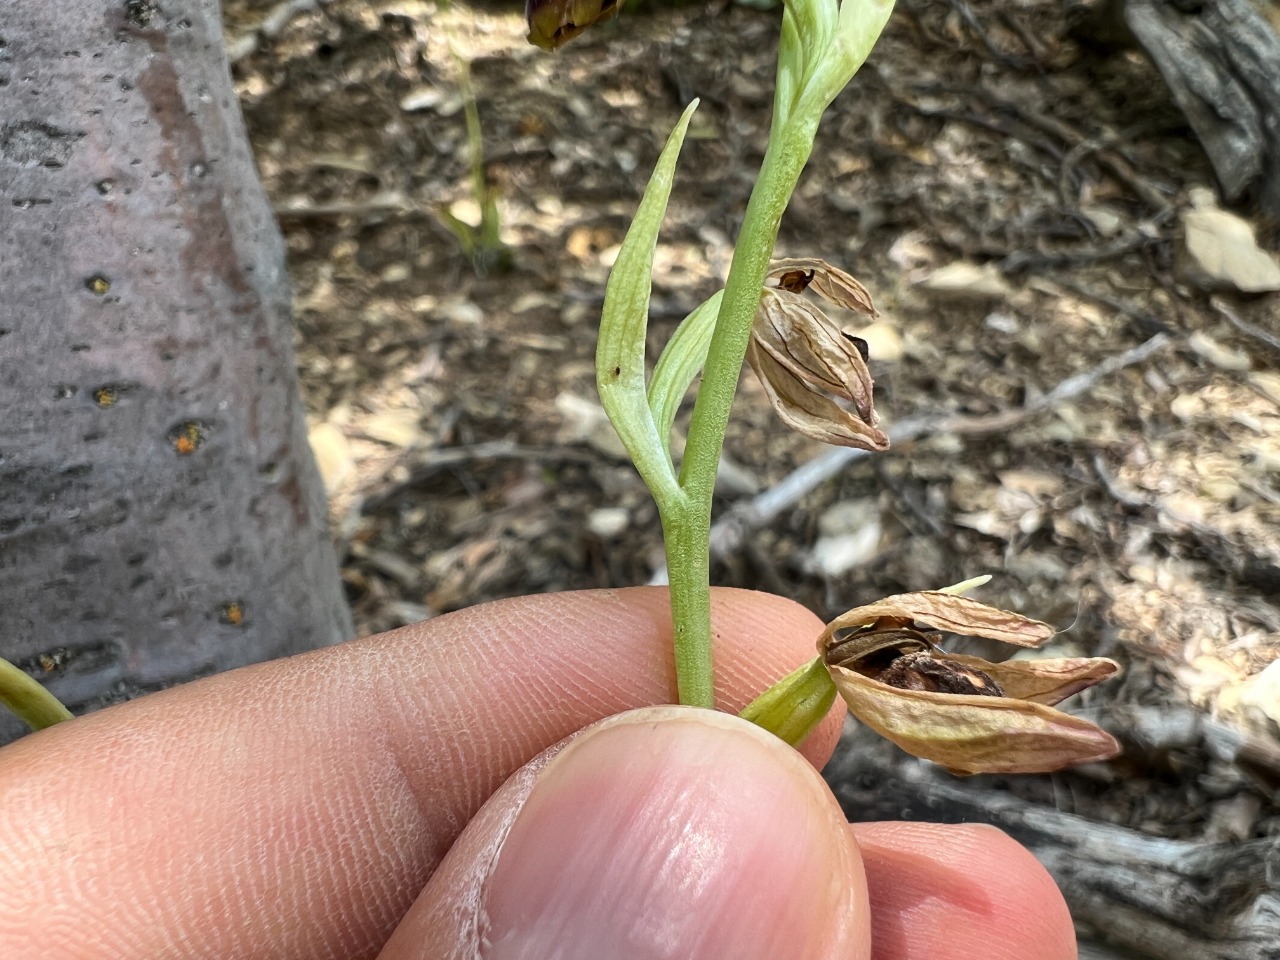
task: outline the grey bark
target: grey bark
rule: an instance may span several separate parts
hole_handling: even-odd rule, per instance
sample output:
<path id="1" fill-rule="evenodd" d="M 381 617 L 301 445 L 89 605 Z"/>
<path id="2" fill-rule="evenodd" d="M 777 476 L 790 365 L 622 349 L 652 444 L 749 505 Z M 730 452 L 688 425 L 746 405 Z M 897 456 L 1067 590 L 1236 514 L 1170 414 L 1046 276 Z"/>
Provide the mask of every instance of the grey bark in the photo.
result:
<path id="1" fill-rule="evenodd" d="M 0 7 L 0 611 L 0 654 L 28 669 L 77 712 L 200 675 L 340 641 L 353 632 L 326 526 L 323 490 L 308 447 L 291 346 L 290 299 L 282 241 L 255 170 L 224 55 L 218 0 L 5 0 Z M 21 732 L 15 720 L 0 718 L 0 743 Z"/>
<path id="2" fill-rule="evenodd" d="M 1233 202 L 1251 193 L 1266 214 L 1280 221 L 1280 4 L 1275 0 L 1124 0 L 1124 18 L 1132 33 L 1157 66 L 1207 154 L 1227 200 Z"/>

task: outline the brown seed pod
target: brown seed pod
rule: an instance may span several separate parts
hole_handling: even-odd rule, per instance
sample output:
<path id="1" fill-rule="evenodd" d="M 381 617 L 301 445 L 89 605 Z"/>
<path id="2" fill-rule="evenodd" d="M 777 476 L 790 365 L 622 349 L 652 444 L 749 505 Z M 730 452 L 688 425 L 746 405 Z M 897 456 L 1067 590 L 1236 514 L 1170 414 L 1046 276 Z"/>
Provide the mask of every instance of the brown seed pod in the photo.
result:
<path id="1" fill-rule="evenodd" d="M 854 716 L 911 754 L 940 763 L 957 774 L 984 773 L 1047 772 L 1078 763 L 1107 759 L 1119 753 L 1118 742 L 1095 724 L 1051 708 L 1054 703 L 1116 673 L 1119 665 L 1104 658 L 1041 659 L 994 662 L 940 651 L 928 628 L 1033 647 L 1043 644 L 1054 633 L 1049 625 L 942 591 L 897 595 L 850 611 L 830 622 L 819 641 L 819 650 L 835 684 Z"/>

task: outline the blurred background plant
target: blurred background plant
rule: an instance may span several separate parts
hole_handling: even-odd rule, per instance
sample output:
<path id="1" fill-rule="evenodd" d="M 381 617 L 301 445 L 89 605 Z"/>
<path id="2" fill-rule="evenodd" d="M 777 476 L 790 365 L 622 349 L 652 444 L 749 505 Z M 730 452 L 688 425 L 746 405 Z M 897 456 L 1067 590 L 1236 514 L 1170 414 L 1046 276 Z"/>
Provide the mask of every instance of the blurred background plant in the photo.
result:
<path id="1" fill-rule="evenodd" d="M 462 219 L 448 204 L 438 204 L 437 215 L 441 222 L 457 240 L 461 249 L 479 275 L 504 272 L 511 267 L 512 254 L 501 238 L 501 225 L 498 207 L 499 190 L 489 180 L 485 165 L 484 137 L 469 61 L 459 51 L 446 33 L 447 42 L 455 65 L 458 90 L 461 96 L 469 158 L 470 199 L 478 217 L 477 223 Z"/>

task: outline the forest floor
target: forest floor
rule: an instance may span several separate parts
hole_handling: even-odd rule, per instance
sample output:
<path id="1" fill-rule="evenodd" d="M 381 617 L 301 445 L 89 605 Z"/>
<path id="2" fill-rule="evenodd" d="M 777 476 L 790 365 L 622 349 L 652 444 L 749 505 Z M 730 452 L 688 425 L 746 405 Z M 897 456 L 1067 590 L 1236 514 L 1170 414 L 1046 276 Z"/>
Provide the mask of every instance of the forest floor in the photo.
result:
<path id="1" fill-rule="evenodd" d="M 1187 706 L 1249 738 L 1253 762 L 1119 728 L 1128 757 L 1108 766 L 1009 783 L 1020 795 L 1159 836 L 1223 840 L 1280 835 L 1278 726 L 1280 627 L 1280 376 L 1276 370 L 1280 300 L 1205 293 L 1182 271 L 1182 220 L 1192 188 L 1213 185 L 1208 164 L 1155 70 L 1138 51 L 1096 45 L 1057 0 L 903 0 L 867 65 L 830 111 L 779 238 L 778 255 L 820 257 L 849 269 L 871 289 L 882 315 L 874 324 L 840 317 L 869 342 L 882 426 L 933 418 L 918 438 L 849 465 L 715 561 L 714 582 L 782 592 L 827 617 L 882 595 L 995 574 L 979 597 L 1060 626 L 1057 652 L 1119 658 L 1127 675 L 1084 697 L 1081 711 L 1105 725 L 1136 705 L 1170 715 Z M 621 17 L 550 56 L 525 43 L 523 16 L 513 5 L 465 7 L 410 0 L 336 0 L 304 9 L 270 37 L 252 33 L 274 1 L 224 0 L 236 81 L 266 186 L 286 234 L 295 292 L 298 362 L 358 628 L 366 634 L 509 594 L 647 583 L 663 563 L 657 514 L 596 405 L 592 354 L 605 277 L 661 145 L 688 99 L 701 97 L 654 267 L 651 346 L 721 283 L 767 135 L 779 14 L 728 4 Z M 721 509 L 771 488 L 823 449 L 785 429 L 747 373 L 730 428 Z M 441 212 L 472 223 L 478 214 L 463 106 L 469 71 L 510 268 L 477 273 Z M 1034 413 L 1022 411 L 1067 378 L 1093 372 L 1087 391 Z M 1109 361 L 1161 334 L 1144 359 L 1108 373 Z"/>

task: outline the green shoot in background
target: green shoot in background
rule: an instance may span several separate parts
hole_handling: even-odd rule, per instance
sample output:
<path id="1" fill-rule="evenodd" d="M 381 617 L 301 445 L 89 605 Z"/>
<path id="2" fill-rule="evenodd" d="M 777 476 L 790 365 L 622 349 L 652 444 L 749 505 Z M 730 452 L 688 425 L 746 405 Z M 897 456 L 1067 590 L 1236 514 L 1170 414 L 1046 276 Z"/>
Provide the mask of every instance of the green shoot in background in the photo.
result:
<path id="1" fill-rule="evenodd" d="M 462 99 L 469 156 L 469 176 L 471 197 L 479 212 L 480 223 L 473 224 L 460 219 L 445 205 L 438 206 L 437 215 L 443 226 L 454 236 L 463 252 L 471 262 L 478 276 L 504 272 L 511 267 L 512 253 L 501 240 L 501 224 L 497 204 L 498 190 L 489 180 L 485 167 L 483 133 L 469 62 L 456 48 L 451 37 L 446 38 L 457 72 L 459 93 Z"/>

